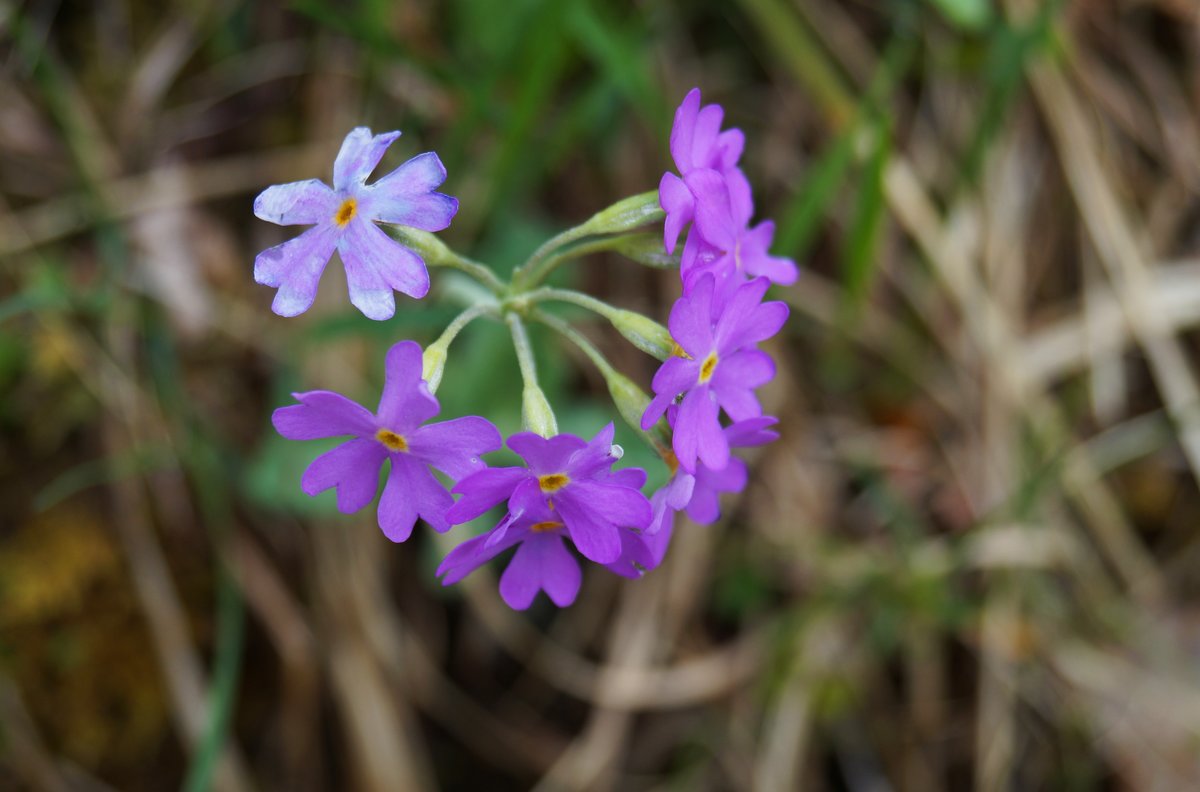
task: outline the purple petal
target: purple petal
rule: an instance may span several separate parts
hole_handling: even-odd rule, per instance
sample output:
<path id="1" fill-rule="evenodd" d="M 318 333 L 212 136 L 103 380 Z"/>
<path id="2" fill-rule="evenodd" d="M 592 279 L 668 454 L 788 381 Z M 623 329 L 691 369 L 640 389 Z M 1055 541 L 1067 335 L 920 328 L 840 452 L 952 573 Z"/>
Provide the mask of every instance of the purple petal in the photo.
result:
<path id="1" fill-rule="evenodd" d="M 393 542 L 402 542 L 408 539 L 418 517 L 423 519 L 439 532 L 446 532 L 450 527 L 445 515 L 454 502 L 451 496 L 421 461 L 403 453 L 391 454 L 391 470 L 380 501 L 378 511 L 378 523 L 385 535 Z"/>
<path id="2" fill-rule="evenodd" d="M 302 181 L 269 187 L 256 197 L 253 208 L 255 216 L 263 220 L 281 225 L 310 225 L 328 222 L 332 220 L 341 200 L 326 184 L 316 179 Z"/>
<path id="3" fill-rule="evenodd" d="M 739 256 L 741 265 L 745 272 L 752 277 L 766 276 L 773 284 L 788 285 L 794 283 L 799 275 L 797 265 L 790 259 L 769 255 L 769 249 L 773 239 L 775 227 L 773 221 L 764 221 L 747 232 L 743 239 Z"/>
<path id="4" fill-rule="evenodd" d="M 523 610 L 528 608 L 539 590 L 544 590 L 552 601 L 560 607 L 566 607 L 574 602 L 581 584 L 581 571 L 578 564 L 563 545 L 561 537 L 556 534 L 533 535 L 521 544 L 502 576 L 500 582 L 500 593 L 505 602 L 515 610 Z"/>
<path id="5" fill-rule="evenodd" d="M 685 173 L 693 168 L 692 157 L 692 144 L 694 137 L 696 120 L 700 109 L 701 101 L 701 94 L 699 88 L 693 88 L 687 94 L 675 113 L 673 125 L 671 130 L 669 147 L 674 161 L 680 173 Z"/>
<path id="6" fill-rule="evenodd" d="M 621 544 L 618 527 L 594 512 L 596 506 L 571 497 L 572 487 L 566 489 L 556 502 L 556 508 L 562 518 L 577 549 L 588 559 L 601 564 L 611 563 L 619 557 L 621 550 Z"/>
<path id="7" fill-rule="evenodd" d="M 381 160 L 388 147 L 401 135 L 400 131 L 395 131 L 373 136 L 367 127 L 359 127 L 352 130 L 345 138 L 334 163 L 334 186 L 340 193 L 362 185 Z"/>
<path id="8" fill-rule="evenodd" d="M 744 461 L 731 457 L 728 464 L 721 470 L 712 470 L 704 466 L 697 468 L 696 482 L 692 497 L 686 509 L 689 518 L 703 524 L 710 524 L 720 518 L 719 494 L 723 492 L 738 492 L 745 488 L 748 481 L 748 471 Z"/>
<path id="9" fill-rule="evenodd" d="M 437 577 L 443 577 L 442 584 L 446 586 L 456 583 L 483 564 L 524 539 L 528 535 L 528 531 L 510 531 L 506 540 L 488 545 L 489 534 L 484 534 L 465 541 L 449 553 L 439 566 L 436 572 Z"/>
<path id="10" fill-rule="evenodd" d="M 271 309 L 280 316 L 295 316 L 307 310 L 314 302 L 320 277 L 336 245 L 341 233 L 337 226 L 331 223 L 315 226 L 293 239 L 263 251 L 255 258 L 254 277 L 257 283 L 278 288 Z"/>
<path id="11" fill-rule="evenodd" d="M 301 481 L 302 490 L 311 497 L 331 487 L 337 487 L 337 506 L 344 513 L 352 513 L 364 507 L 373 499 L 378 488 L 379 470 L 386 453 L 384 446 L 372 439 L 357 438 L 344 443 L 317 457 L 304 472 Z"/>
<path id="12" fill-rule="evenodd" d="M 718 406 L 711 396 L 709 386 L 700 386 L 689 392 L 681 403 L 673 438 L 673 447 L 680 464 L 687 472 L 694 472 L 697 458 L 703 458 L 705 463 L 711 467 L 724 467 L 729 456 L 728 446 L 718 420 Z"/>
<path id="13" fill-rule="evenodd" d="M 769 429 L 778 423 L 778 419 L 771 416 L 762 416 L 736 422 L 724 429 L 725 433 L 731 447 L 749 447 L 765 445 L 779 439 L 779 434 Z"/>
<path id="14" fill-rule="evenodd" d="M 614 425 L 610 422 L 599 431 L 588 443 L 586 447 L 572 454 L 563 470 L 572 480 L 592 479 L 601 474 L 607 474 L 617 458 L 613 454 Z"/>
<path id="15" fill-rule="evenodd" d="M 542 493 L 536 479 L 526 478 L 517 484 L 508 500 L 508 513 L 494 529 L 488 540 L 492 544 L 505 538 L 510 527 L 519 524 L 530 524 L 539 520 L 534 518 L 542 514 L 549 517 L 546 499 Z"/>
<path id="16" fill-rule="evenodd" d="M 652 564 L 646 569 L 654 569 L 661 565 L 672 538 L 676 510 L 669 507 L 664 509 L 657 521 L 657 528 L 652 534 L 648 531 L 643 534 L 643 540 L 650 552 L 652 559 Z"/>
<path id="17" fill-rule="evenodd" d="M 387 319 L 394 315 L 395 307 L 393 289 L 418 299 L 428 292 L 429 280 L 424 261 L 415 253 L 390 238 L 374 224 L 360 216 L 354 216 L 337 246 L 345 267 L 351 302 L 369 318 L 377 320 Z"/>
<path id="18" fill-rule="evenodd" d="M 283 437 L 293 440 L 306 440 L 351 435 L 366 437 L 373 436 L 375 429 L 374 416 L 365 408 L 340 394 L 328 391 L 319 390 L 303 393 L 294 393 L 293 397 L 301 404 L 277 408 L 272 415 L 272 422 L 276 429 Z"/>
<path id="19" fill-rule="evenodd" d="M 718 136 L 717 146 L 719 161 L 713 165 L 719 170 L 726 171 L 734 168 L 743 153 L 745 138 L 741 130 L 734 128 L 723 132 Z"/>
<path id="20" fill-rule="evenodd" d="M 666 214 L 664 226 L 664 244 L 668 253 L 673 253 L 679 236 L 683 228 L 694 219 L 695 199 L 685 182 L 674 174 L 669 172 L 664 174 L 660 181 L 659 190 L 660 205 Z"/>
<path id="21" fill-rule="evenodd" d="M 458 199 L 433 191 L 446 179 L 446 170 L 435 152 L 426 152 L 411 159 L 368 188 L 364 198 L 363 214 L 375 220 L 408 226 L 430 231 L 439 231 L 447 228 L 458 209 Z"/>
<path id="22" fill-rule="evenodd" d="M 497 450 L 502 446 L 503 441 L 499 432 L 492 423 L 479 416 L 467 416 L 447 421 L 426 425 L 413 432 L 408 439 L 410 453 L 442 471 L 455 480 L 461 479 L 484 467 L 485 463 L 478 457 L 482 454 Z"/>
<path id="23" fill-rule="evenodd" d="M 724 176 L 712 169 L 698 169 L 687 174 L 683 179 L 695 198 L 695 228 L 712 244 L 724 250 L 732 250 L 743 227 L 739 225 L 733 213 L 729 191 Z"/>
<path id="24" fill-rule="evenodd" d="M 518 484 L 529 477 L 529 471 L 522 467 L 492 468 L 481 469 L 456 483 L 452 491 L 463 495 L 447 513 L 447 519 L 452 524 L 458 524 L 474 519 L 511 496 Z"/>
<path id="25" fill-rule="evenodd" d="M 739 168 L 732 168 L 722 172 L 729 198 L 730 216 L 736 236 L 741 236 L 745 231 L 753 215 L 753 202 L 751 185 L 745 175 Z"/>
<path id="26" fill-rule="evenodd" d="M 630 530 L 621 530 L 620 535 L 622 546 L 621 554 L 617 560 L 604 566 L 619 576 L 631 579 L 639 579 L 645 570 L 653 567 L 655 563 L 653 554 L 642 535 Z"/>
<path id="27" fill-rule="evenodd" d="M 423 360 L 421 347 L 415 341 L 407 340 L 394 344 L 388 351 L 385 362 L 385 380 L 377 411 L 379 425 L 405 436 L 439 413 L 439 405 L 422 380 Z"/>
<path id="28" fill-rule="evenodd" d="M 640 489 L 645 483 L 647 477 L 645 471 L 640 468 L 632 467 L 614 471 L 604 482 L 613 485 L 635 489 Z"/>
<path id="29" fill-rule="evenodd" d="M 559 434 L 551 438 L 544 438 L 532 432 L 522 432 L 510 436 L 507 442 L 509 448 L 520 456 L 534 473 L 538 475 L 549 474 L 564 471 L 572 455 L 587 446 L 586 440 L 570 434 Z"/>
<path id="30" fill-rule="evenodd" d="M 588 510 L 596 515 L 598 519 L 619 527 L 644 529 L 649 523 L 653 515 L 648 500 L 639 490 L 607 482 L 586 481 L 573 483 L 555 499 L 556 507 L 561 509 L 568 501 L 574 511 Z"/>
<path id="31" fill-rule="evenodd" d="M 715 279 L 712 275 L 706 274 L 696 280 L 685 294 L 674 303 L 668 321 L 668 327 L 674 340 L 693 358 L 699 359 L 707 355 L 713 348 L 714 339 L 711 318 L 712 299 L 715 287 Z"/>
<path id="32" fill-rule="evenodd" d="M 676 395 L 687 390 L 697 384 L 700 364 L 693 360 L 677 357 L 672 357 L 664 361 L 652 380 L 652 388 L 657 395 L 648 405 L 641 422 L 641 428 L 648 431 L 658 420 Z"/>
<path id="33" fill-rule="evenodd" d="M 766 353 L 756 349 L 743 349 L 722 358 L 716 367 L 711 381 L 713 387 L 719 393 L 729 389 L 751 389 L 759 387 L 770 381 L 775 376 L 775 365 L 773 359 Z"/>
<path id="34" fill-rule="evenodd" d="M 691 160 L 694 168 L 711 168 L 715 166 L 718 158 L 717 141 L 723 119 L 723 108 L 717 104 L 711 104 L 702 108 L 697 115 L 692 142 Z"/>

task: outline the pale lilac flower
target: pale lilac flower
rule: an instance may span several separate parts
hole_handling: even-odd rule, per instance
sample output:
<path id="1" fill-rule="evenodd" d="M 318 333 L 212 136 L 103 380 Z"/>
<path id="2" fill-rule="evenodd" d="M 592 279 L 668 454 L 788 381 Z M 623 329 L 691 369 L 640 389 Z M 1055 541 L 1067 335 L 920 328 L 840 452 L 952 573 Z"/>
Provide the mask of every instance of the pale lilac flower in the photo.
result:
<path id="1" fill-rule="evenodd" d="M 761 416 L 761 408 L 753 390 L 772 379 L 776 370 L 771 357 L 753 346 L 779 331 L 789 314 L 783 302 L 760 302 L 770 283 L 762 277 L 738 286 L 720 310 L 714 313 L 715 278 L 711 273 L 702 275 L 692 289 L 677 301 L 670 314 L 669 329 L 684 356 L 674 356 L 665 361 L 651 382 L 655 394 L 642 417 L 642 428 L 648 430 L 679 395 L 683 395 L 673 434 L 673 449 L 682 468 L 694 474 L 698 460 L 713 469 L 723 469 L 729 461 L 729 446 L 718 419 L 721 408 L 734 422 Z"/>
<path id="2" fill-rule="evenodd" d="M 503 440 L 494 426 L 484 418 L 471 416 L 435 423 L 424 423 L 439 413 L 439 404 L 422 379 L 422 350 L 413 340 L 395 344 L 387 353 L 385 384 L 375 413 L 337 393 L 322 390 L 293 394 L 300 404 L 278 408 L 271 417 L 275 427 L 285 438 L 297 440 L 352 436 L 350 440 L 317 457 L 302 475 L 302 490 L 310 496 L 336 487 L 338 509 L 347 514 L 357 511 L 372 501 L 378 489 L 379 473 L 384 460 L 390 460 L 390 471 L 378 508 L 378 525 L 394 543 L 408 539 L 419 516 L 441 533 L 450 528 L 446 515 L 454 500 L 430 470 L 434 467 L 456 481 L 486 467 L 479 455 L 499 449 Z"/>
<path id="3" fill-rule="evenodd" d="M 722 131 L 723 109 L 715 103 L 702 107 L 699 88 L 693 88 L 676 111 L 670 138 L 670 149 L 680 176 L 667 172 L 660 181 L 660 204 L 667 215 L 664 230 L 664 243 L 668 252 L 673 252 L 679 235 L 685 226 L 696 217 L 698 206 L 709 199 L 713 178 L 736 185 L 749 195 L 749 185 L 737 164 L 744 146 L 744 135 L 738 128 Z"/>
<path id="4" fill-rule="evenodd" d="M 610 423 L 589 442 L 570 434 L 560 434 L 548 439 L 528 431 L 509 437 L 508 446 L 525 460 L 527 467 L 487 468 L 458 482 L 453 491 L 463 496 L 447 513 L 448 520 L 455 524 L 472 520 L 506 499 L 509 513 L 488 536 L 485 544 L 492 545 L 507 541 L 509 530 L 529 514 L 543 515 L 545 510 L 552 511 L 580 552 L 590 560 L 603 564 L 616 562 L 622 554 L 621 529 L 642 529 L 647 526 L 652 515 L 649 503 L 639 490 L 645 473 L 634 468 L 613 473 L 609 469 L 620 455 L 612 444 L 613 427 Z"/>
<path id="5" fill-rule="evenodd" d="M 253 209 L 257 217 L 281 225 L 313 225 L 298 237 L 261 252 L 255 260 L 255 281 L 278 289 L 271 309 L 280 316 L 295 316 L 307 310 L 314 301 L 320 277 L 335 248 L 345 267 L 351 303 L 370 319 L 383 320 L 393 316 L 395 309 L 393 290 L 421 299 L 429 290 L 429 278 L 423 258 L 391 238 L 375 224 L 381 222 L 434 231 L 444 230 L 458 210 L 457 199 L 434 190 L 445 181 L 446 171 L 436 153 L 428 152 L 415 156 L 373 184 L 365 183 L 390 145 L 402 134 L 397 131 L 373 136 L 368 128 L 358 127 L 347 135 L 334 163 L 332 188 L 315 179 L 269 187 L 256 198 Z"/>

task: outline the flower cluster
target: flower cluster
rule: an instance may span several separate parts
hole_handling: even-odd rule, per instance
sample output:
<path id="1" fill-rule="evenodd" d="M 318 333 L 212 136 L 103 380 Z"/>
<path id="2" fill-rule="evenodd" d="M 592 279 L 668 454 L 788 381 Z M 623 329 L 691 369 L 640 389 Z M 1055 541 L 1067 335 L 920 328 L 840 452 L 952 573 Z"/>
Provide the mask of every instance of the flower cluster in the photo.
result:
<path id="1" fill-rule="evenodd" d="M 503 552 L 516 548 L 498 584 L 502 598 L 514 609 L 527 609 L 541 590 L 558 607 L 573 603 L 583 580 L 577 555 L 624 577 L 636 578 L 662 563 L 677 511 L 701 523 L 719 517 L 719 495 L 746 487 L 748 468 L 731 451 L 773 441 L 776 419 L 764 416 L 754 391 L 774 376 L 774 362 L 756 346 L 779 331 L 788 315 L 783 303 L 763 301 L 769 283 L 790 283 L 797 275 L 793 262 L 768 255 L 774 227 L 769 221 L 753 226 L 750 186 L 737 164 L 745 141 L 739 130 L 721 130 L 723 112 L 717 104 L 701 107 L 699 90 L 691 91 L 677 112 L 669 146 L 680 174 L 665 174 L 658 192 L 628 199 L 542 246 L 505 285 L 487 268 L 455 254 L 425 232 L 444 230 L 458 210 L 457 199 L 434 190 L 446 180 L 446 170 L 432 151 L 411 159 L 371 185 L 365 183 L 400 132 L 375 135 L 361 127 L 348 134 L 334 163 L 332 188 L 315 179 L 270 187 L 255 199 L 255 215 L 277 224 L 313 226 L 298 237 L 266 250 L 255 259 L 255 280 L 277 288 L 272 310 L 283 316 L 296 316 L 311 307 L 323 269 L 336 249 L 346 269 L 351 303 L 372 320 L 394 315 L 394 290 L 419 299 L 429 291 L 427 264 L 452 266 L 477 279 L 491 293 L 466 309 L 425 351 L 414 341 L 399 341 L 387 352 L 383 390 L 375 413 L 332 391 L 295 393 L 296 404 L 276 409 L 272 420 L 278 432 L 288 439 L 349 438 L 313 461 L 302 476 L 301 487 L 309 496 L 335 488 L 340 511 L 356 512 L 375 500 L 383 464 L 390 466 L 377 509 L 378 526 L 392 542 L 408 540 L 419 518 L 441 533 L 503 506 L 503 516 L 488 531 L 462 543 L 447 555 L 436 573 L 450 586 Z M 648 499 L 642 492 L 647 476 L 640 468 L 613 469 L 623 453 L 610 423 L 589 440 L 557 431 L 553 412 L 540 389 L 522 319 L 538 319 L 585 349 L 600 369 L 628 421 L 648 430 L 664 416 L 672 433 L 671 480 Z M 534 288 L 556 263 L 576 255 L 568 243 L 586 234 L 610 237 L 617 248 L 630 226 L 665 219 L 664 246 L 671 253 L 690 225 L 680 258 L 682 295 L 671 311 L 668 330 L 645 317 L 563 290 Z M 525 429 L 506 441 L 523 466 L 490 468 L 481 457 L 505 445 L 500 432 L 486 419 L 475 415 L 431 423 L 441 409 L 435 395 L 450 342 L 466 323 L 484 314 L 509 325 L 521 367 Z M 652 381 L 653 399 L 619 374 L 566 323 L 541 313 L 536 302 L 565 296 L 606 316 L 634 343 L 661 356 L 675 347 Z M 390 236 L 381 226 L 406 226 Z"/>
<path id="2" fill-rule="evenodd" d="M 762 301 L 770 283 L 793 283 L 798 273 L 793 261 L 768 255 L 775 228 L 770 220 L 751 227 L 753 209 L 750 185 L 738 164 L 745 140 L 739 129 L 721 130 L 723 111 L 719 105 L 701 106 L 700 90 L 692 89 L 676 112 L 669 146 L 680 175 L 667 172 L 660 181 L 660 202 L 666 214 L 664 243 L 669 251 L 677 245 L 680 232 L 691 225 L 681 258 L 682 295 L 670 311 L 669 327 L 677 352 L 663 363 L 651 383 L 655 395 L 642 415 L 641 427 L 648 431 L 665 413 L 672 432 L 672 448 L 678 468 L 669 484 L 654 496 L 655 516 L 650 532 L 670 528 L 674 512 L 685 511 L 697 522 L 712 522 L 719 516 L 718 493 L 740 491 L 748 481 L 744 463 L 731 455 L 731 448 L 761 445 L 778 437 L 770 428 L 777 420 L 764 416 L 755 391 L 775 376 L 774 361 L 756 346 L 779 332 L 789 315 L 784 303 Z M 722 426 L 722 411 L 730 423 Z"/>

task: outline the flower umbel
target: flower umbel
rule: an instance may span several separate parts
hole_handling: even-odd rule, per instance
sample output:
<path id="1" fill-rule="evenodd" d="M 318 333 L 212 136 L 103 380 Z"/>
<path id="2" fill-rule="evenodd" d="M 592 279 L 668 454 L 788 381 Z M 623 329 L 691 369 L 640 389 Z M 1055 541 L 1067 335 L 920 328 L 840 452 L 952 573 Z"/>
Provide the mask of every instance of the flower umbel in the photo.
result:
<path id="1" fill-rule="evenodd" d="M 410 536 L 418 516 L 443 533 L 451 527 L 445 516 L 454 500 L 429 468 L 436 468 L 457 481 L 485 467 L 479 455 L 500 448 L 503 439 L 493 425 L 482 417 L 469 416 L 438 423 L 424 423 L 439 413 L 439 404 L 421 379 L 422 357 L 421 347 L 411 340 L 395 344 L 387 354 L 385 383 L 376 414 L 333 391 L 315 391 L 293 394 L 300 404 L 278 408 L 271 418 L 278 432 L 288 439 L 302 440 L 353 435 L 352 439 L 317 457 L 302 476 L 302 489 L 310 496 L 336 486 L 338 508 L 345 513 L 357 512 L 373 499 L 378 488 L 379 471 L 385 459 L 392 463 L 378 510 L 378 524 L 391 541 L 402 542 Z"/>
<path id="2" fill-rule="evenodd" d="M 434 190 L 444 182 L 447 173 L 436 153 L 427 152 L 414 157 L 369 186 L 365 182 L 391 144 L 402 134 L 397 131 L 373 136 L 368 128 L 358 127 L 347 135 L 334 163 L 332 188 L 316 179 L 269 187 L 256 198 L 253 209 L 258 218 L 282 225 L 313 225 L 298 237 L 264 251 L 255 259 L 255 281 L 278 289 L 271 309 L 280 316 L 295 316 L 307 310 L 314 301 L 320 277 L 335 248 L 345 267 L 351 303 L 370 319 L 388 319 L 395 313 L 394 290 L 419 299 L 429 291 L 429 276 L 422 256 L 390 238 L 376 223 L 390 223 L 431 231 L 445 230 L 458 210 L 457 199 Z"/>

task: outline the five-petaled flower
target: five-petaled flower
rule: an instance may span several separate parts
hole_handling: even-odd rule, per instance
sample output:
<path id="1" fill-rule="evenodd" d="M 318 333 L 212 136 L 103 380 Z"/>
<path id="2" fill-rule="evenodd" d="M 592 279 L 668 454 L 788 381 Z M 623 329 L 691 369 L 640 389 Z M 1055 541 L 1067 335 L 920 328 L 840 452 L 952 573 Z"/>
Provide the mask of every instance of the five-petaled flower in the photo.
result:
<path id="1" fill-rule="evenodd" d="M 529 431 L 510 436 L 507 446 L 524 459 L 528 467 L 486 468 L 458 482 L 453 491 L 463 496 L 449 511 L 446 518 L 455 525 L 475 518 L 503 501 L 508 501 L 508 514 L 488 535 L 486 542 L 490 547 L 504 541 L 516 523 L 529 515 L 552 511 L 578 550 L 588 559 L 601 564 L 615 563 L 622 554 L 621 529 L 645 529 L 653 516 L 648 500 L 639 490 L 645 473 L 635 467 L 611 473 L 610 467 L 621 455 L 612 443 L 614 427 L 610 423 L 590 441 L 565 433 L 547 439 Z"/>
<path id="2" fill-rule="evenodd" d="M 365 182 L 391 144 L 402 134 L 397 131 L 373 136 L 368 128 L 358 127 L 346 136 L 334 164 L 332 189 L 318 179 L 313 179 L 269 187 L 256 198 L 253 211 L 258 218 L 282 225 L 313 225 L 298 237 L 263 251 L 255 260 L 255 281 L 278 289 L 271 309 L 280 316 L 295 316 L 307 310 L 314 301 L 320 277 L 334 250 L 338 251 L 345 268 L 351 303 L 370 319 L 388 319 L 395 313 L 394 290 L 419 299 L 429 291 L 429 279 L 424 260 L 415 252 L 391 239 L 376 223 L 398 224 L 433 232 L 445 229 L 458 210 L 458 200 L 434 190 L 444 182 L 447 173 L 436 153 L 427 152 L 414 157 L 369 186 Z"/>
<path id="3" fill-rule="evenodd" d="M 734 422 L 760 416 L 763 411 L 753 391 L 773 378 L 776 369 L 770 356 L 755 348 L 755 344 L 773 336 L 785 323 L 789 309 L 781 302 L 761 302 L 770 281 L 761 277 L 738 286 L 721 306 L 714 305 L 716 283 L 712 273 L 704 273 L 691 290 L 673 305 L 668 326 L 682 353 L 667 359 L 651 381 L 655 394 L 642 417 L 642 428 L 648 431 L 679 395 L 683 394 L 673 432 L 673 450 L 683 469 L 694 474 L 698 460 L 711 469 L 723 469 L 729 462 L 729 444 L 718 419 L 721 408 Z"/>
<path id="4" fill-rule="evenodd" d="M 479 455 L 499 449 L 503 440 L 494 426 L 483 417 L 469 416 L 438 423 L 424 423 L 438 414 L 439 404 L 422 379 L 422 354 L 420 346 L 411 340 L 395 344 L 387 353 L 385 383 L 376 413 L 339 394 L 325 390 L 293 394 L 300 404 L 278 408 L 271 419 L 282 436 L 296 441 L 350 435 L 354 438 L 317 457 L 302 476 L 302 490 L 310 496 L 336 486 L 338 509 L 349 514 L 369 504 L 377 492 L 381 465 L 390 459 L 390 471 L 378 508 L 378 524 L 391 541 L 401 542 L 409 538 L 418 516 L 442 533 L 451 527 L 446 515 L 454 500 L 429 468 L 436 468 L 456 481 L 486 468 Z"/>

